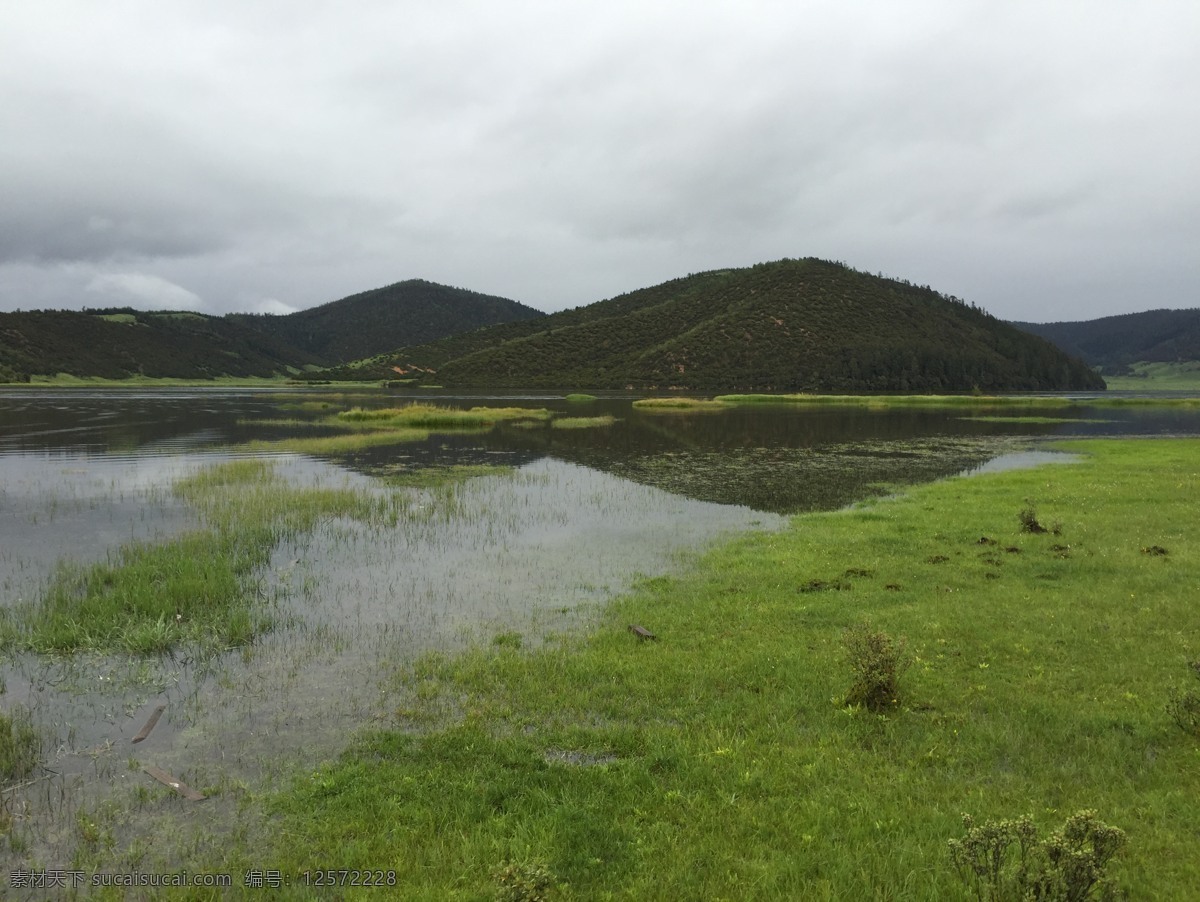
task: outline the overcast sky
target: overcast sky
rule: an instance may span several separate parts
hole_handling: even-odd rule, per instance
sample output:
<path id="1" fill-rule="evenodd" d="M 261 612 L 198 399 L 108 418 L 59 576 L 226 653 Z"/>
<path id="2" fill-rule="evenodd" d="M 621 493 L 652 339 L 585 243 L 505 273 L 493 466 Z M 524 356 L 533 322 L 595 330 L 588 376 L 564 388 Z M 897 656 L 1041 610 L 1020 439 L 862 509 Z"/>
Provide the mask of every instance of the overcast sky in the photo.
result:
<path id="1" fill-rule="evenodd" d="M 585 304 L 692 272 L 816 255 L 934 287 L 1009 319 L 1055 322 L 1200 303 L 1200 4 L 1193 0 L 924 0 L 688 0 L 546 0 L 1 0 L 0 5 L 0 310 L 129 306 L 196 310 L 288 312 L 412 277 L 517 299 L 547 312 Z"/>

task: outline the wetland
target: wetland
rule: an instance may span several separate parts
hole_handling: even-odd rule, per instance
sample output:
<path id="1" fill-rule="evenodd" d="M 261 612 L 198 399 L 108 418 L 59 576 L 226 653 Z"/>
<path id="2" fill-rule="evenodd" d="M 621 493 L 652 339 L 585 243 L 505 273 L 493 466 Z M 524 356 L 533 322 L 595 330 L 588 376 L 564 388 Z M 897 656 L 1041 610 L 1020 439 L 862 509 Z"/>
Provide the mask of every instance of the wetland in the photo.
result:
<path id="1" fill-rule="evenodd" d="M 78 868 L 89 872 L 189 866 L 195 860 L 218 860 L 223 838 L 265 829 L 251 800 L 341 752 L 361 729 L 376 723 L 419 730 L 420 710 L 397 714 L 395 680 L 418 661 L 478 646 L 533 650 L 593 624 L 602 603 L 643 583 L 685 569 L 703 549 L 740 534 L 784 530 L 793 514 L 831 510 L 946 477 L 1070 459 L 1047 442 L 1113 436 L 1165 437 L 1200 434 L 1200 408 L 1184 404 L 1116 405 L 1087 397 L 1034 399 L 1017 407 L 981 401 L 951 405 L 763 404 L 636 406 L 636 397 L 536 393 L 489 397 L 435 393 L 82 388 L 5 390 L 0 397 L 0 705 L 24 745 L 37 748 L 4 774 L 2 868 Z M 165 771 L 208 797 L 192 804 L 147 775 L 147 767 Z M 163 713 L 145 739 L 132 741 L 160 706 Z"/>

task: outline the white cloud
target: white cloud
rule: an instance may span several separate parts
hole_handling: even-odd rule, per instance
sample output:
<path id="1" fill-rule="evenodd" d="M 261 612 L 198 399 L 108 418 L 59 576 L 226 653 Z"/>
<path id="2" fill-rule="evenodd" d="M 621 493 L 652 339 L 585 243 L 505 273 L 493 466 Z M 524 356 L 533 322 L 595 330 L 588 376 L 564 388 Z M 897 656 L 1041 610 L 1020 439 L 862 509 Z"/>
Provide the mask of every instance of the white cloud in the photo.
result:
<path id="1" fill-rule="evenodd" d="M 86 290 L 104 295 L 123 305 L 144 309 L 187 310 L 198 311 L 205 309 L 206 305 L 198 295 L 172 282 L 152 274 L 134 272 L 130 273 L 114 273 L 97 275 L 86 285 Z"/>
<path id="2" fill-rule="evenodd" d="M 297 312 L 300 308 L 287 304 L 275 298 L 265 298 L 249 303 L 245 312 L 264 314 L 281 315 L 286 315 Z"/>

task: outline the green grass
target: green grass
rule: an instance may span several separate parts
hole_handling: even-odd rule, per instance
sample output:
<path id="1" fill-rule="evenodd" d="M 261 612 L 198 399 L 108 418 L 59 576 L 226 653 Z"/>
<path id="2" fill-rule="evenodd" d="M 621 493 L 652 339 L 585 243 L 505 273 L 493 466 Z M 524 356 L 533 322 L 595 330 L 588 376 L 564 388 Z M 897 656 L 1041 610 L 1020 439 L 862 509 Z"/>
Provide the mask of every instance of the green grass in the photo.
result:
<path id="1" fill-rule="evenodd" d="M 588 403 L 597 400 L 597 396 L 586 393 L 572 393 L 565 395 L 564 400 L 571 403 Z"/>
<path id="2" fill-rule="evenodd" d="M 559 417 L 552 420 L 549 425 L 555 429 L 577 429 L 600 428 L 611 426 L 617 421 L 614 415 L 603 415 L 591 417 Z"/>
<path id="3" fill-rule="evenodd" d="M 400 408 L 367 409 L 355 408 L 339 413 L 336 418 L 342 423 L 365 424 L 372 428 L 395 428 L 401 426 L 431 429 L 451 429 L 488 427 L 502 421 L 521 420 L 544 420 L 550 416 L 549 410 L 514 407 L 476 407 L 465 410 L 426 404 L 413 403 Z"/>
<path id="4" fill-rule="evenodd" d="M 174 491 L 201 511 L 205 525 L 162 543 L 132 542 L 120 548 L 109 560 L 89 566 L 62 566 L 36 605 L 7 614 L 0 635 L 6 645 L 42 652 L 71 652 L 83 649 L 149 654 L 166 651 L 186 641 L 221 647 L 240 646 L 270 626 L 270 612 L 260 604 L 254 578 L 280 540 L 308 531 L 321 517 L 348 516 L 364 519 L 389 515 L 385 503 L 350 490 L 302 488 L 289 485 L 263 460 L 237 460 L 209 468 L 177 483 Z"/>
<path id="5" fill-rule="evenodd" d="M 237 451 L 256 453 L 273 453 L 286 452 L 316 456 L 329 456 L 352 453 L 376 447 L 424 441 L 430 436 L 430 430 L 410 427 L 395 428 L 321 436 L 295 436 L 274 440 L 258 439 L 237 445 Z"/>
<path id="6" fill-rule="evenodd" d="M 399 408 L 370 408 L 354 407 L 318 420 L 298 421 L 292 425 L 304 428 L 321 428 L 337 430 L 337 434 L 318 436 L 296 436 L 274 440 L 256 440 L 239 445 L 238 450 L 253 452 L 289 452 L 314 455 L 338 455 L 389 445 L 423 441 L 433 432 L 487 431 L 503 421 L 517 424 L 545 422 L 550 416 L 549 410 L 514 407 L 477 407 L 465 410 L 426 404 L 413 403 Z M 275 424 L 265 421 L 266 425 L 288 425 L 284 420 Z"/>
<path id="7" fill-rule="evenodd" d="M 721 399 L 703 399 L 687 397 L 666 397 L 664 398 L 651 398 L 641 399 L 633 402 L 633 408 L 642 412 L 661 413 L 711 411 L 726 409 L 729 405 Z"/>
<path id="8" fill-rule="evenodd" d="M 1132 366 L 1135 375 L 1127 376 L 1104 376 L 1110 390 L 1131 391 L 1152 391 L 1161 390 L 1200 391 L 1200 362 L 1189 361 L 1176 363 L 1137 363 Z"/>
<path id="9" fill-rule="evenodd" d="M 548 877 L 562 899 L 971 899 L 952 867 L 946 841 L 961 836 L 963 811 L 981 821 L 1029 814 L 1046 832 L 1083 807 L 1127 833 L 1128 844 L 1109 870 L 1137 898 L 1190 899 L 1199 885 L 1200 749 L 1164 712 L 1170 689 L 1188 678 L 1187 663 L 1200 655 L 1195 599 L 1200 585 L 1200 440 L 1076 442 L 1082 463 L 950 480 L 842 511 L 799 516 L 788 532 L 746 536 L 712 552 L 683 577 L 651 579 L 607 607 L 589 633 L 547 640 L 532 652 L 505 641 L 459 655 L 425 657 L 398 686 L 394 727 L 364 733 L 342 758 L 304 776 L 267 806 L 277 826 L 276 847 L 251 856 L 293 873 L 323 862 L 397 870 L 401 898 L 495 898 L 499 868 Z M 860 622 L 903 643 L 911 660 L 886 715 L 845 705 L 855 677 L 845 658 L 845 632 Z M 1054 532 L 1024 532 L 1019 514 L 1028 508 Z M 649 627 L 660 639 L 642 643 L 626 630 L 632 622 Z"/>
<path id="10" fill-rule="evenodd" d="M 32 725 L 28 711 L 18 705 L 10 714 L 0 710 L 0 786 L 6 786 L 22 779 L 30 773 L 40 758 L 41 743 L 37 731 Z M 0 833 L 4 832 L 4 811 L 0 808 Z"/>

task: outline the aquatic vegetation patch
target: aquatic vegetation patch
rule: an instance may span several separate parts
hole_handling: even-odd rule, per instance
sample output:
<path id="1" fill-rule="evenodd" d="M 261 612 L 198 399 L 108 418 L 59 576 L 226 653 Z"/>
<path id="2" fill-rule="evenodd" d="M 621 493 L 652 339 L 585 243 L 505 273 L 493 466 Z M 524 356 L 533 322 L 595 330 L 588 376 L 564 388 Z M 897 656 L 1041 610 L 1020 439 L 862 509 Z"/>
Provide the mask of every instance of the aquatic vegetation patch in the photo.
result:
<path id="1" fill-rule="evenodd" d="M 200 511 L 204 526 L 163 542 L 132 542 L 121 547 L 106 561 L 88 566 L 62 565 L 39 600 L 11 617 L 3 637 L 11 644 L 39 652 L 91 649 L 146 654 L 164 652 L 186 641 L 225 647 L 244 645 L 271 625 L 270 613 L 259 598 L 255 578 L 280 540 L 310 530 L 319 519 L 335 517 L 366 519 L 395 518 L 398 510 L 385 499 L 350 490 L 291 486 L 269 462 L 246 458 L 216 465 L 178 482 L 173 491 Z"/>
<path id="2" fill-rule="evenodd" d="M 612 426 L 616 421 L 615 416 L 609 415 L 590 417 L 558 417 L 550 421 L 551 428 L 558 429 L 578 429 L 601 428 Z"/>
<path id="3" fill-rule="evenodd" d="M 272 440 L 259 439 L 241 443 L 234 448 L 238 451 L 252 453 L 295 453 L 316 456 L 330 456 L 351 453 L 377 447 L 425 441 L 430 437 L 430 430 L 406 427 L 318 436 L 294 436 Z"/>
<path id="4" fill-rule="evenodd" d="M 570 403 L 586 403 L 598 400 L 597 396 L 586 393 L 572 393 L 565 395 L 564 400 Z"/>
<path id="5" fill-rule="evenodd" d="M 1022 446 L 1021 439 L 959 438 L 843 443 L 804 448 L 730 448 L 722 450 L 676 450 L 638 457 L 627 457 L 610 464 L 610 470 L 624 478 L 696 499 L 729 504 L 744 504 L 757 509 L 783 513 L 835 508 L 867 495 L 887 495 L 899 486 L 962 472 L 993 458 L 1002 448 Z"/>
<path id="6" fill-rule="evenodd" d="M 514 407 L 474 407 L 466 410 L 427 404 L 413 403 L 399 408 L 354 408 L 337 414 L 337 420 L 343 423 L 368 424 L 373 428 L 392 428 L 398 426 L 424 428 L 433 430 L 487 427 L 503 421 L 520 420 L 544 420 L 550 416 L 549 410 Z"/>
<path id="7" fill-rule="evenodd" d="M 716 411 L 727 409 L 730 405 L 721 399 L 706 399 L 686 397 L 661 397 L 640 399 L 633 402 L 633 408 L 642 412 L 655 413 L 670 413 Z"/>
<path id="8" fill-rule="evenodd" d="M 27 709 L 19 705 L 8 712 L 0 711 L 0 786 L 4 786 L 22 779 L 30 773 L 39 760 L 41 752 L 41 740 L 32 722 Z M 0 834 L 4 834 L 3 809 L 0 809 Z"/>

